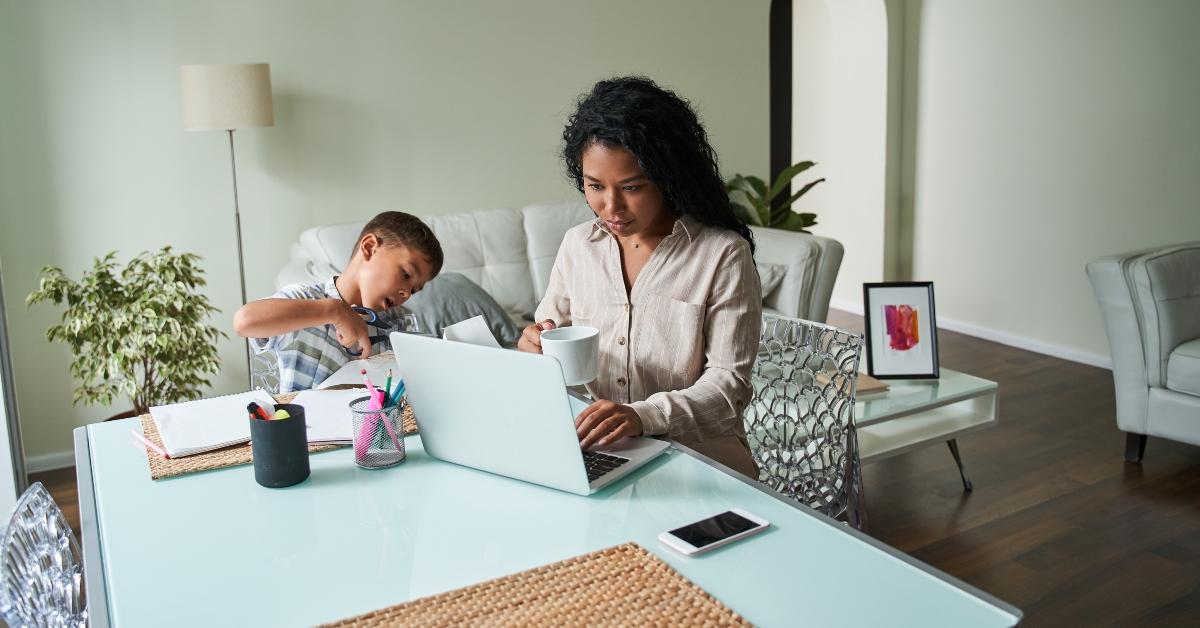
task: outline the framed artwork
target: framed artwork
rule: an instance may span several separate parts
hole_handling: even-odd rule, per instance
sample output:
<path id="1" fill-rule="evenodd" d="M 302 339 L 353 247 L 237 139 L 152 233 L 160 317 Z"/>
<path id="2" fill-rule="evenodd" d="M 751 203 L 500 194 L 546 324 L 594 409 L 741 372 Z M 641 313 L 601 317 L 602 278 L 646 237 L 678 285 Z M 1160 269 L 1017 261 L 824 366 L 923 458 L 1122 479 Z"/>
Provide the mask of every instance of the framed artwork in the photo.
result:
<path id="1" fill-rule="evenodd" d="M 868 374 L 876 379 L 934 379 L 939 377 L 939 368 L 933 282 L 864 283 L 864 316 L 866 335 Z"/>

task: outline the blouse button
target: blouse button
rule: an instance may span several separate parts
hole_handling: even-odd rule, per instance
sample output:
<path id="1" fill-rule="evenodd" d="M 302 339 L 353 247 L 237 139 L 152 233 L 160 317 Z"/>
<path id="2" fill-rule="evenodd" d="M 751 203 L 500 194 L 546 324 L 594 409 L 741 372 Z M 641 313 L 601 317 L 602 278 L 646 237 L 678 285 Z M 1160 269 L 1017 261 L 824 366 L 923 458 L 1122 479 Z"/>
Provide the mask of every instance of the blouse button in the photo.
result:
<path id="1" fill-rule="evenodd" d="M 626 341 L 625 337 L 619 337 L 617 341 L 619 346 L 620 345 L 622 346 L 625 345 Z"/>
<path id="2" fill-rule="evenodd" d="M 616 381 L 619 386 L 624 386 L 627 384 L 627 380 L 623 377 L 619 377 Z"/>

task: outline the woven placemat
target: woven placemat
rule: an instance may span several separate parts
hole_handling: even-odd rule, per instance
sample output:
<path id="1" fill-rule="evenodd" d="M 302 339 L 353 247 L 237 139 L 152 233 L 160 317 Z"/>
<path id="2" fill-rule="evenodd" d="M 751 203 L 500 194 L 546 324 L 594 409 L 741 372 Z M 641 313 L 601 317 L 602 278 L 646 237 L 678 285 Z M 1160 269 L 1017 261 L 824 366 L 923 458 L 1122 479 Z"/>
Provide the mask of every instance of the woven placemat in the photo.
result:
<path id="1" fill-rule="evenodd" d="M 435 626 L 483 625 L 655 625 L 751 626 L 749 622 L 689 581 L 665 563 L 634 542 L 621 545 L 460 589 L 416 600 L 325 625 L 330 627 Z"/>
<path id="2" fill-rule="evenodd" d="M 157 480 L 202 471 L 253 463 L 252 448 L 248 442 L 185 457 L 167 459 L 146 448 L 146 454 L 152 479 Z M 164 447 L 151 414 L 144 414 L 139 417 L 145 437 L 160 447 Z M 417 426 L 411 406 L 406 405 L 402 419 L 405 434 L 417 433 Z M 310 444 L 309 449 L 310 453 L 326 451 L 346 446 L 334 444 Z M 278 403 L 289 403 L 297 393 L 288 393 L 274 397 Z"/>

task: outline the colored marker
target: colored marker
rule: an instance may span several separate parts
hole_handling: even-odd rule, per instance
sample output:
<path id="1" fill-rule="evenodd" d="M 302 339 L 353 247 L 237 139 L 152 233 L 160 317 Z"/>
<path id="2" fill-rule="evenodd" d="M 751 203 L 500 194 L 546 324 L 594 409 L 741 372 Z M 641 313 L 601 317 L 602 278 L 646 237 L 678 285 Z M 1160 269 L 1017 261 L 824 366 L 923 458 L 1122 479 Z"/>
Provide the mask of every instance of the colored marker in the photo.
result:
<path id="1" fill-rule="evenodd" d="M 265 420 L 269 420 L 270 416 L 263 407 L 256 403 L 252 402 L 247 405 L 247 410 L 250 414 L 251 418 L 255 418 Z"/>

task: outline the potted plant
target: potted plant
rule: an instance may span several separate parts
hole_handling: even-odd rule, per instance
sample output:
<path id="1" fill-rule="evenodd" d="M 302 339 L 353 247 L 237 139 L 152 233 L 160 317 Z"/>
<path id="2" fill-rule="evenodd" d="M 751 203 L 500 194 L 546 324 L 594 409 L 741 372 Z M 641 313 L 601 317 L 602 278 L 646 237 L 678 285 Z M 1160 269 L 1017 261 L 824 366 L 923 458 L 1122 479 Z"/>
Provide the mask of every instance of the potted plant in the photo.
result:
<path id="1" fill-rule="evenodd" d="M 788 190 L 791 180 L 816 164 L 812 161 L 803 161 L 792 165 L 782 171 L 769 188 L 761 178 L 736 174 L 726 183 L 726 189 L 737 212 L 751 225 L 809 233 L 806 228 L 816 224 L 816 213 L 798 213 L 791 210 L 793 204 L 806 193 L 825 179 L 821 178 L 808 183 L 789 196 L 781 198 L 782 194 Z"/>
<path id="2" fill-rule="evenodd" d="M 120 268 L 112 251 L 99 260 L 75 282 L 58 267 L 43 267 L 39 288 L 26 298 L 27 305 L 48 301 L 67 305 L 61 320 L 46 331 L 47 340 L 69 344 L 74 357 L 69 371 L 81 384 L 74 390 L 73 403 L 108 405 L 121 396 L 129 397 L 136 415 L 146 413 L 151 406 L 198 398 L 210 383 L 206 376 L 220 370 L 216 341 L 226 335 L 204 322 L 216 309 L 198 289 L 206 284 L 197 254 L 173 254 L 170 246 L 156 252 L 142 252 Z"/>

